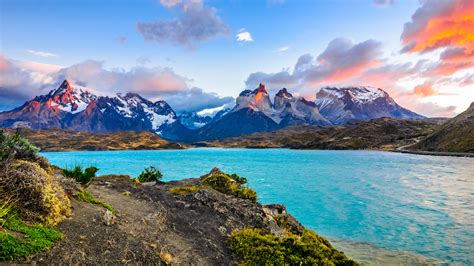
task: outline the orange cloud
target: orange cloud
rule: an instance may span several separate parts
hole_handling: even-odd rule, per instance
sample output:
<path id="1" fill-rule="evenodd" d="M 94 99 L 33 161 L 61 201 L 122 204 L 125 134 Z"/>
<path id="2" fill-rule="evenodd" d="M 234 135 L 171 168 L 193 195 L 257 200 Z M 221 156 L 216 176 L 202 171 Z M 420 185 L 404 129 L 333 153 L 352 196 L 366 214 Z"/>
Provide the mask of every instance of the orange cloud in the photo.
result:
<path id="1" fill-rule="evenodd" d="M 474 67 L 474 37 L 474 0 L 454 0 L 450 2 L 444 1 L 425 1 L 424 5 L 418 9 L 412 18 L 412 22 L 406 24 L 402 36 L 402 41 L 405 46 L 403 51 L 416 52 L 425 52 L 443 48 L 448 48 L 441 57 L 439 66 L 435 69 L 435 73 L 447 75 L 454 73 L 460 70 Z"/>
<path id="2" fill-rule="evenodd" d="M 433 88 L 432 84 L 428 83 L 424 83 L 424 84 L 419 85 L 414 88 L 414 93 L 419 96 L 425 97 L 432 96 L 437 94 L 436 90 Z"/>

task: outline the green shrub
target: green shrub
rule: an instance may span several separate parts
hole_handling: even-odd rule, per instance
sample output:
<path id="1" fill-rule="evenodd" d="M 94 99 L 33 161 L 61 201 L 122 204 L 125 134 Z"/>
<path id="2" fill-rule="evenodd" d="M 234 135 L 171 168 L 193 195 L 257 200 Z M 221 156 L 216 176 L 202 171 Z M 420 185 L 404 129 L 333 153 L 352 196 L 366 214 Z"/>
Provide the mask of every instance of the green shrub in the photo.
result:
<path id="1" fill-rule="evenodd" d="M 357 263 L 346 257 L 343 253 L 336 250 L 332 247 L 328 241 L 309 230 L 304 230 L 301 236 L 289 233 L 285 236 L 280 237 L 265 233 L 263 230 L 257 229 L 246 228 L 235 232 L 230 236 L 230 246 L 236 254 L 240 256 L 243 265 L 357 265 Z"/>
<path id="2" fill-rule="evenodd" d="M 235 174 L 231 174 L 230 177 L 231 178 L 237 182 L 238 183 L 242 185 L 246 184 L 247 183 L 247 179 L 244 177 L 238 176 L 238 175 L 234 173 Z"/>
<path id="3" fill-rule="evenodd" d="M 11 135 L 5 134 L 3 130 L 0 130 L 0 161 L 6 160 L 7 158 L 24 159 L 31 160 L 36 159 L 39 149 L 33 145 L 26 139 L 21 136 L 19 131 L 17 130 L 15 134 Z"/>
<path id="4" fill-rule="evenodd" d="M 99 205 L 107 209 L 113 213 L 115 213 L 115 209 L 109 204 L 103 202 L 94 197 L 91 193 L 83 189 L 82 189 L 74 195 L 75 198 L 80 201 Z"/>
<path id="5" fill-rule="evenodd" d="M 184 195 L 196 192 L 199 188 L 196 186 L 183 186 L 179 187 L 175 187 L 170 189 L 169 192 L 170 192 L 177 195 Z"/>
<path id="6" fill-rule="evenodd" d="M 156 168 L 152 166 L 145 168 L 142 172 L 137 178 L 140 182 L 144 183 L 145 182 L 156 182 L 160 180 L 163 176 L 161 172 Z"/>
<path id="7" fill-rule="evenodd" d="M 81 165 L 77 165 L 72 168 L 68 169 L 63 169 L 63 172 L 64 176 L 71 178 L 84 185 L 88 184 L 90 182 L 95 178 L 96 174 L 96 173 L 99 169 L 97 167 L 93 166 L 86 168 L 83 171 Z"/>
<path id="8" fill-rule="evenodd" d="M 201 178 L 201 182 L 203 185 L 208 186 L 220 192 L 244 199 L 252 200 L 250 201 L 254 202 L 258 201 L 257 200 L 257 195 L 255 191 L 249 188 L 243 186 L 241 183 L 243 180 L 239 178 L 240 183 L 230 176 L 224 173 L 212 173 L 208 175 Z"/>
<path id="9" fill-rule="evenodd" d="M 63 236 L 60 232 L 51 228 L 48 228 L 38 224 L 30 226 L 25 224 L 17 215 L 10 212 L 7 216 L 2 227 L 19 234 L 25 237 L 18 238 L 4 231 L 0 231 L 0 261 L 10 260 L 14 260 L 25 257 L 32 254 L 50 249 L 56 241 L 60 240 Z"/>

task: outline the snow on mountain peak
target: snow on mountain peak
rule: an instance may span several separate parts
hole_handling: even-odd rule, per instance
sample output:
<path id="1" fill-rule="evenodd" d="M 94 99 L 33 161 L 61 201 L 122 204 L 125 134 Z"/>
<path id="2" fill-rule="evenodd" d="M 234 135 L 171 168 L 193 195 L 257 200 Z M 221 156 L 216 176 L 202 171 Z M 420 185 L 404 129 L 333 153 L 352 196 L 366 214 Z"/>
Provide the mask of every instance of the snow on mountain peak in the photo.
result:
<path id="1" fill-rule="evenodd" d="M 384 91 L 382 89 L 368 86 L 361 86 L 359 87 L 342 87 L 344 88 L 328 87 L 322 88 L 321 91 L 326 95 L 330 95 L 339 99 L 346 97 L 350 97 L 354 103 L 364 103 L 373 101 L 379 98 L 388 96 L 388 94 Z"/>

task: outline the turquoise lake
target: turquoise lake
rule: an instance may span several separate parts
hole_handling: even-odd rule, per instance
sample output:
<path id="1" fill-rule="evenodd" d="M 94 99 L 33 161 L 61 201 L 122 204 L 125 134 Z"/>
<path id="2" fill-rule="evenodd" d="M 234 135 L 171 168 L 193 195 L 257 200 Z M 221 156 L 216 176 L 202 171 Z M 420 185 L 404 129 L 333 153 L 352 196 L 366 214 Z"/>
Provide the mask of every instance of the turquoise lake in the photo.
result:
<path id="1" fill-rule="evenodd" d="M 208 173 L 215 165 L 225 172 L 234 173 L 247 177 L 250 187 L 257 189 L 260 203 L 284 203 L 289 211 L 306 226 L 326 237 L 366 243 L 389 250 L 406 251 L 445 263 L 474 264 L 474 158 L 438 157 L 375 151 L 317 151 L 278 149 L 240 149 L 198 148 L 185 150 L 78 152 L 53 152 L 43 153 L 53 164 L 64 167 L 80 164 L 87 166 L 94 165 L 101 169 L 98 174 L 128 174 L 135 177 L 147 166 L 156 166 L 163 172 L 165 181 L 199 176 Z"/>

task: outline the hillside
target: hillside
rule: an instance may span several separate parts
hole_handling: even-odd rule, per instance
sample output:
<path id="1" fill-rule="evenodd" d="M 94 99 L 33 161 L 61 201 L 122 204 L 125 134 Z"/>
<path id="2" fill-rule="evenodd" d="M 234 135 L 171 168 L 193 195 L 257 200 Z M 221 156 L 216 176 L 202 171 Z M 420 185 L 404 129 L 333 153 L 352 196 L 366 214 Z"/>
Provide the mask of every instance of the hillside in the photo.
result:
<path id="1" fill-rule="evenodd" d="M 431 134 L 413 146 L 409 147 L 410 150 L 418 150 L 442 152 L 457 152 L 474 153 L 474 101 L 467 110 L 444 123 Z"/>
<path id="2" fill-rule="evenodd" d="M 197 143 L 197 145 L 204 146 L 233 147 L 280 148 L 278 147 L 301 149 L 377 149 L 390 150 L 403 145 L 414 143 L 416 139 L 427 135 L 433 132 L 438 125 L 437 122 L 417 120 L 407 120 L 388 118 L 380 118 L 368 121 L 354 121 L 349 123 L 345 126 L 321 127 L 309 126 L 294 126 L 285 128 L 277 131 L 261 133 L 256 133 L 235 138 L 229 138 L 218 141 Z"/>
<path id="3" fill-rule="evenodd" d="M 149 132 L 143 132 L 124 131 L 109 133 L 98 133 L 56 129 L 42 130 L 34 130 L 22 129 L 21 134 L 30 140 L 32 144 L 38 147 L 43 151 L 76 151 L 85 150 L 89 151 L 100 150 L 145 150 L 168 149 L 183 149 L 182 145 L 162 139 L 156 134 Z"/>

